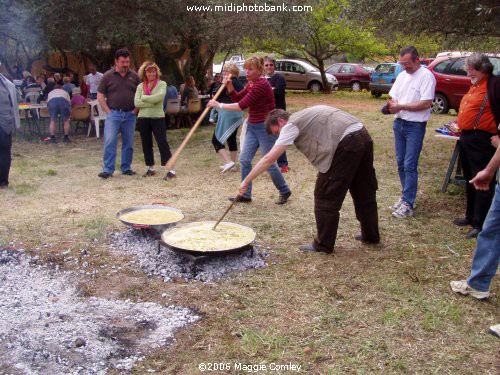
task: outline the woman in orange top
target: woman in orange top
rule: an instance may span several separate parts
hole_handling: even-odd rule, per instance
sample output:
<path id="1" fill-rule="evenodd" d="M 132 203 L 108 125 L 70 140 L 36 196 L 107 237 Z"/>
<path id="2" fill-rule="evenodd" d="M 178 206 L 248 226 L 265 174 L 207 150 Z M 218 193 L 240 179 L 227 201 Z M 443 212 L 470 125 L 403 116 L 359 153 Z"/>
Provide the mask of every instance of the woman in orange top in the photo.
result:
<path id="1" fill-rule="evenodd" d="M 485 54 L 474 54 L 466 59 L 467 74 L 470 78 L 472 85 L 468 92 L 462 99 L 457 120 L 458 125 L 461 130 L 460 143 L 460 154 L 465 181 L 470 181 L 477 173 L 485 168 L 495 152 L 492 143 L 498 141 L 498 132 L 492 107 L 500 105 L 487 96 L 488 88 L 488 81 L 493 71 L 493 66 Z M 476 190 L 471 184 L 466 183 L 466 192 L 467 204 L 465 218 L 458 218 L 453 221 L 455 225 L 462 226 L 472 225 L 473 229 L 467 233 L 467 238 L 472 238 L 477 236 L 481 229 L 492 201 L 494 190 L 493 182 L 489 191 Z"/>

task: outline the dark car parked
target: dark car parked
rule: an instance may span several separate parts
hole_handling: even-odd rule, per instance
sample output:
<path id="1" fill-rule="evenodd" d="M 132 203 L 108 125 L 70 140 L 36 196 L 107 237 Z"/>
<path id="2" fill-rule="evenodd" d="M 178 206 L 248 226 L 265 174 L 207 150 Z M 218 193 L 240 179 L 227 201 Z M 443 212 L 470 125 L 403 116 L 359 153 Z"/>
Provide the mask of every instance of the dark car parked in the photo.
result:
<path id="1" fill-rule="evenodd" d="M 436 87 L 432 110 L 434 113 L 441 114 L 447 113 L 449 109 L 453 109 L 458 112 L 462 97 L 467 93 L 471 85 L 470 79 L 467 75 L 465 64 L 465 60 L 467 56 L 447 56 L 436 58 L 427 68 L 432 72 L 436 79 Z M 500 55 L 488 57 L 494 66 L 493 74 L 499 75 L 500 67 Z"/>
<path id="2" fill-rule="evenodd" d="M 335 63 L 326 69 L 326 72 L 331 74 L 335 76 L 339 83 L 339 88 L 350 88 L 354 91 L 359 91 L 363 89 L 369 89 L 370 75 L 369 71 L 357 64 L 345 63 Z"/>

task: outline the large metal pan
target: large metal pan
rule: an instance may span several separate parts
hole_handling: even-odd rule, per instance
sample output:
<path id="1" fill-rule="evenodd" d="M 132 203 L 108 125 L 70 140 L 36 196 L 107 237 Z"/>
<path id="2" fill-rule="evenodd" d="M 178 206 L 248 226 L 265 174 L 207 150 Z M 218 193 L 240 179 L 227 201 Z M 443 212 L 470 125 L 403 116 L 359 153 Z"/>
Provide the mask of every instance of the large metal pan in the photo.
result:
<path id="1" fill-rule="evenodd" d="M 182 220 L 184 216 L 181 211 L 175 208 L 159 204 L 153 204 L 151 205 L 133 206 L 119 211 L 116 215 L 119 220 L 126 225 L 130 226 L 137 229 L 148 230 L 152 230 L 161 233 L 166 229 L 174 225 L 178 222 Z M 147 210 L 164 210 L 172 212 L 177 214 L 178 218 L 174 221 L 149 223 L 142 222 L 134 222 L 124 219 L 125 214 L 132 212 Z"/>
<path id="2" fill-rule="evenodd" d="M 216 221 L 204 221 L 200 222 L 194 222 L 177 226 L 174 228 L 169 228 L 163 232 L 159 241 L 161 245 L 168 247 L 174 251 L 188 254 L 196 256 L 207 255 L 205 256 L 239 253 L 252 249 L 252 243 L 255 239 L 256 234 L 251 228 L 238 224 L 227 222 L 221 222 L 214 232 L 212 229 Z M 202 234 L 204 232 L 196 233 L 201 226 L 205 229 L 212 231 L 206 238 L 201 238 L 207 245 L 204 249 L 196 246 L 186 245 L 179 245 L 176 237 L 186 234 L 192 234 L 196 237 L 197 234 Z M 216 242 L 220 245 L 214 245 L 210 243 L 212 235 L 220 234 L 219 238 L 224 239 L 224 228 L 230 227 L 236 231 L 241 231 L 242 238 L 235 239 L 233 237 L 231 243 L 225 244 L 228 246 L 220 246 L 221 242 Z"/>

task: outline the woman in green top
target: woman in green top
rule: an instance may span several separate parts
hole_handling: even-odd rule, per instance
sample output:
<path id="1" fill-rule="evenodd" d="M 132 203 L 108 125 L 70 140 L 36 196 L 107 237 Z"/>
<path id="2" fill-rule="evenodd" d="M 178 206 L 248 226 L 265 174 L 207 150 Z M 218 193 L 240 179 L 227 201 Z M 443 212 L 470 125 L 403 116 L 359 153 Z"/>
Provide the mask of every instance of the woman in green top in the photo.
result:
<path id="1" fill-rule="evenodd" d="M 161 165 L 164 167 L 172 155 L 167 140 L 166 132 L 165 115 L 163 109 L 163 101 L 166 94 L 167 83 L 159 79 L 161 75 L 159 67 L 153 62 L 149 61 L 145 61 L 141 66 L 138 73 L 142 83 L 138 85 L 135 96 L 134 103 L 139 110 L 137 121 L 137 125 L 140 133 L 145 162 L 148 167 L 147 172 L 142 176 L 147 177 L 156 175 L 154 157 L 152 135 L 154 135 L 160 152 L 161 160 Z M 175 176 L 175 171 L 171 169 L 165 178 Z"/>

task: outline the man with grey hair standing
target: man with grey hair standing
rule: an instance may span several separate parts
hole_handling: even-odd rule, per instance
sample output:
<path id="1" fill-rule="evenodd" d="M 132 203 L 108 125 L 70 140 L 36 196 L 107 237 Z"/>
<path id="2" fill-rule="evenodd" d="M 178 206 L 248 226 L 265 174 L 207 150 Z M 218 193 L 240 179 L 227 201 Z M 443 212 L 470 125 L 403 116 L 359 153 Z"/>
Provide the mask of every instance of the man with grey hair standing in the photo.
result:
<path id="1" fill-rule="evenodd" d="M 473 54 L 466 59 L 465 66 L 472 85 L 461 101 L 457 121 L 458 125 L 461 130 L 459 150 L 465 180 L 469 181 L 480 171 L 484 169 L 495 153 L 495 146 L 499 141 L 497 126 L 500 122 L 500 77 L 492 76 L 493 66 L 488 57 L 483 54 Z M 494 181 L 488 190 L 477 190 L 470 184 L 466 184 L 466 210 L 465 217 L 456 219 L 452 222 L 458 226 L 472 226 L 472 230 L 467 233 L 466 238 L 475 238 L 481 230 L 494 195 Z"/>
<path id="2" fill-rule="evenodd" d="M 427 122 L 430 116 L 431 107 L 435 91 L 436 81 L 432 73 L 420 65 L 418 51 L 414 46 L 407 46 L 400 50 L 399 63 L 404 70 L 398 76 L 389 93 L 392 99 L 387 102 L 387 109 L 389 113 L 395 114 L 395 118 L 393 128 L 395 140 L 395 147 L 398 172 L 402 188 L 401 196 L 397 202 L 391 206 L 392 215 L 397 218 L 404 218 L 412 216 L 418 187 L 418 162 L 423 144 Z"/>
<path id="3" fill-rule="evenodd" d="M 8 187 L 9 181 L 9 175 L 11 163 L 12 136 L 15 125 L 18 129 L 20 126 L 20 121 L 17 97 L 17 92 L 14 84 L 8 80 L 0 73 L 0 189 L 4 189 Z"/>

